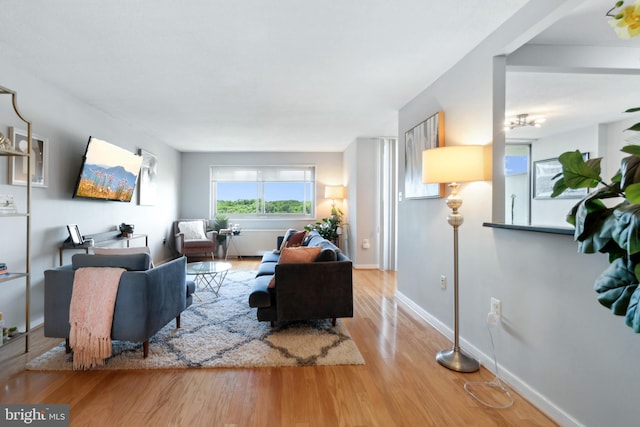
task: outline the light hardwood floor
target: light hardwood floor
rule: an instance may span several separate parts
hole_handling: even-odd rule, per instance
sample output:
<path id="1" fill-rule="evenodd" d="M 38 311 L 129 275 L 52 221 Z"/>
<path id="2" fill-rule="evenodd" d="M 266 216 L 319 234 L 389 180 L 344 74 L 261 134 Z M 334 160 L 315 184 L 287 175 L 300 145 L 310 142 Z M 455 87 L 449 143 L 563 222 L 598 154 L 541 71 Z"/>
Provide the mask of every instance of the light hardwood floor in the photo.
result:
<path id="1" fill-rule="evenodd" d="M 0 378 L 4 387 L 0 390 L 0 403 L 69 404 L 72 426 L 345 426 L 553 426 L 557 425 L 525 400 L 512 392 L 516 402 L 511 408 L 503 410 L 490 409 L 477 402 L 464 391 L 466 381 L 491 381 L 494 375 L 484 369 L 477 373 L 461 374 L 442 368 L 435 360 L 436 352 L 451 345 L 447 339 L 395 300 L 396 273 L 373 270 L 354 270 L 354 319 L 343 319 L 366 361 L 366 365 L 239 369 L 212 369 L 92 372 L 37 372 L 24 370 L 25 362 L 48 349 L 60 341 L 43 338 L 41 328 L 31 337 L 32 349 L 28 355 L 21 354 L 22 346 L 17 343 L 0 350 Z M 233 260 L 234 269 L 255 270 L 259 264 L 257 260 Z"/>

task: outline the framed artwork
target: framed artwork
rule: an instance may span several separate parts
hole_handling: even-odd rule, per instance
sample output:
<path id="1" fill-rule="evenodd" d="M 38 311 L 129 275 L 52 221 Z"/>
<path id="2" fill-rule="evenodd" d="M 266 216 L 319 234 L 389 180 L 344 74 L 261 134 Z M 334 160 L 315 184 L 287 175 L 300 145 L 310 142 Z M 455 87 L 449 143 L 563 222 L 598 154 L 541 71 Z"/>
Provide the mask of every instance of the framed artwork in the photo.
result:
<path id="1" fill-rule="evenodd" d="M 9 166 L 10 184 L 15 185 L 27 185 L 27 175 L 28 161 L 31 161 L 31 182 L 33 187 L 48 187 L 48 167 L 49 147 L 48 140 L 32 133 L 31 149 L 30 158 L 19 156 L 14 156 L 9 159 Z M 10 138 L 14 144 L 14 150 L 21 152 L 26 154 L 28 149 L 28 135 L 26 131 L 10 127 L 9 130 Z"/>
<path id="2" fill-rule="evenodd" d="M 67 227 L 71 241 L 75 247 L 83 244 L 84 242 L 82 235 L 80 234 L 78 226 L 75 224 L 68 224 Z"/>
<path id="3" fill-rule="evenodd" d="M 139 153 L 142 157 L 142 161 L 139 182 L 139 194 L 138 201 L 139 205 L 148 205 L 152 206 L 156 204 L 157 190 L 157 157 L 153 154 L 143 149 L 139 149 Z"/>
<path id="4" fill-rule="evenodd" d="M 555 182 L 554 177 L 558 174 L 562 172 L 562 166 L 557 157 L 549 159 L 534 161 L 533 174 L 533 191 L 534 199 L 551 199 L 551 196 Z M 578 199 L 582 198 L 588 194 L 588 189 L 583 188 L 579 189 L 568 189 L 556 198 L 561 199 Z M 583 153 L 583 157 L 586 161 L 589 157 L 589 153 Z"/>
<path id="5" fill-rule="evenodd" d="M 429 149 L 444 146 L 444 112 L 438 112 L 405 133 L 405 198 L 409 199 L 424 198 L 434 198 L 443 197 L 444 194 L 445 184 L 424 184 L 422 181 L 422 151 Z"/>

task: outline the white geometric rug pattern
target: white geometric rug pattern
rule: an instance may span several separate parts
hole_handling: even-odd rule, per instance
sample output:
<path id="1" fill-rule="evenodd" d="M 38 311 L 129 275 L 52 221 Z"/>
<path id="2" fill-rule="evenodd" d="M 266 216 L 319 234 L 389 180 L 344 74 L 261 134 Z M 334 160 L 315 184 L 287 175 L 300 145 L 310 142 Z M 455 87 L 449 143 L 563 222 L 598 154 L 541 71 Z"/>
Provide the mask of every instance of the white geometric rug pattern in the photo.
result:
<path id="1" fill-rule="evenodd" d="M 148 358 L 143 359 L 142 344 L 114 340 L 112 354 L 104 366 L 93 369 L 162 369 L 252 367 L 364 364 L 364 360 L 344 324 L 338 318 L 337 325 L 333 327 L 330 319 L 322 320 L 279 324 L 272 328 L 269 322 L 257 322 L 255 308 L 248 307 L 248 296 L 251 291 L 250 281 L 256 274 L 252 271 L 229 271 L 217 298 L 211 291 L 198 289 L 197 294 L 203 301 L 194 296 L 194 303 L 181 314 L 181 329 L 175 329 L 175 320 L 171 322 L 150 339 Z M 28 363 L 27 370 L 72 370 L 72 355 L 65 353 L 63 342 L 58 346 Z"/>

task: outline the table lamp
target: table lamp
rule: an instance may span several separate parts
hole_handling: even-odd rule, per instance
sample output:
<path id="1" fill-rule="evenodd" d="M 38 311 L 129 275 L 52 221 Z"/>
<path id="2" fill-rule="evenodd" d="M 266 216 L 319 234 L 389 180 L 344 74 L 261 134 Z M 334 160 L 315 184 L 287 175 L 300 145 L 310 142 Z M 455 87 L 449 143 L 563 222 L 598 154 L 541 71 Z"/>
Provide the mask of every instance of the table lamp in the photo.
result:
<path id="1" fill-rule="evenodd" d="M 335 211 L 335 199 L 344 199 L 346 195 L 346 188 L 340 184 L 336 186 L 325 186 L 325 198 L 332 199 L 332 215 Z"/>

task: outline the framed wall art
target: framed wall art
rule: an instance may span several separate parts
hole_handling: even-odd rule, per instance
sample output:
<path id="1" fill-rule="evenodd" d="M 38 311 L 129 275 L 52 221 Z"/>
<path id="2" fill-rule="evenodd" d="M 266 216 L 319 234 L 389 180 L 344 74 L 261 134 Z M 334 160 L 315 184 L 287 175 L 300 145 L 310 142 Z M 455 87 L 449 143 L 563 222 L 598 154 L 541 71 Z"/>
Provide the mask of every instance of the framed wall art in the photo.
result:
<path id="1" fill-rule="evenodd" d="M 422 152 L 425 150 L 444 146 L 444 112 L 438 112 L 405 133 L 405 181 L 404 186 L 405 198 L 409 199 L 426 198 L 438 198 L 444 195 L 445 184 L 424 184 L 422 181 Z"/>
<path id="2" fill-rule="evenodd" d="M 15 185 L 27 185 L 27 173 L 28 161 L 31 161 L 31 181 L 33 187 L 48 187 L 48 165 L 49 149 L 48 140 L 32 133 L 31 150 L 31 157 L 12 156 L 9 161 L 9 166 L 10 184 Z M 14 144 L 14 150 L 26 154 L 28 149 L 28 135 L 26 131 L 10 127 L 9 130 L 10 138 Z"/>
<path id="3" fill-rule="evenodd" d="M 562 172 L 562 166 L 557 157 L 533 162 L 533 191 L 534 199 L 551 199 L 555 182 L 554 176 Z M 588 189 L 582 188 L 580 189 L 566 189 L 561 195 L 555 198 L 562 199 L 578 199 L 582 198 L 588 194 Z M 589 158 L 589 153 L 583 153 L 583 159 L 586 160 Z"/>
<path id="4" fill-rule="evenodd" d="M 153 154 L 143 149 L 139 149 L 139 153 L 142 157 L 142 162 L 139 180 L 139 194 L 138 201 L 139 205 L 148 205 L 152 206 L 156 204 L 157 190 L 157 157 Z"/>
<path id="5" fill-rule="evenodd" d="M 69 234 L 69 238 L 71 242 L 74 246 L 78 246 L 83 244 L 84 240 L 82 235 L 79 230 L 78 225 L 74 224 L 70 224 L 66 226 Z"/>

